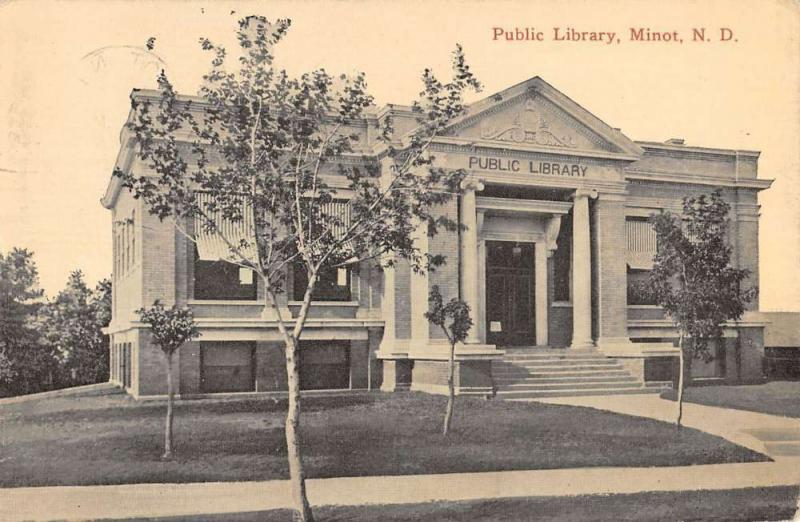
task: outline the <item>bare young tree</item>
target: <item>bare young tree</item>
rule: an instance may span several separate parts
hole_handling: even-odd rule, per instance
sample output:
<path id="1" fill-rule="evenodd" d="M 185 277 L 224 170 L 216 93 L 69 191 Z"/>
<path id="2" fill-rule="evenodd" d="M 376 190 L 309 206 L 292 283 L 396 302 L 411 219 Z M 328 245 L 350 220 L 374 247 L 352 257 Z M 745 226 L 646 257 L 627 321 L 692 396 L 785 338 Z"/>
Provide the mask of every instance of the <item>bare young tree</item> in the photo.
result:
<path id="1" fill-rule="evenodd" d="M 167 460 L 172 458 L 173 436 L 173 413 L 174 389 L 172 376 L 173 370 L 173 355 L 183 344 L 200 335 L 196 327 L 192 310 L 187 307 L 181 307 L 174 305 L 167 309 L 160 301 L 156 300 L 151 307 L 138 309 L 136 312 L 144 323 L 149 325 L 153 343 L 161 349 L 164 355 L 168 394 L 167 409 L 165 427 L 165 446 L 162 459 Z"/>
<path id="2" fill-rule="evenodd" d="M 210 71 L 204 75 L 198 102 L 179 97 L 164 73 L 159 76 L 160 99 L 155 103 L 133 101 L 134 115 L 129 125 L 138 147 L 138 156 L 151 172 L 141 175 L 115 171 L 136 198 L 142 198 L 153 215 L 172 221 L 190 237 L 211 236 L 225 244 L 225 260 L 253 270 L 264 284 L 266 303 L 284 340 L 288 381 L 288 409 L 285 427 L 291 485 L 298 517 L 305 521 L 314 520 L 306 494 L 301 455 L 300 420 L 299 344 L 321 272 L 370 259 L 389 265 L 406 258 L 417 272 L 443 262 L 443 258 L 419 251 L 412 236 L 418 226 L 426 227 L 430 236 L 440 228 L 456 230 L 458 225 L 434 210 L 458 192 L 464 172 L 434 168 L 428 151 L 431 141 L 445 130 L 450 120 L 464 112 L 464 92 L 481 88 L 467 65 L 460 45 L 452 55 L 453 78 L 444 84 L 427 68 L 422 75 L 423 89 L 414 105 L 416 128 L 403 134 L 394 131 L 391 118 L 378 119 L 370 114 L 373 98 L 367 93 L 364 74 L 333 76 L 321 69 L 295 77 L 273 66 L 274 48 L 290 27 L 289 19 L 271 23 L 259 15 L 241 19 L 237 33 L 240 55 L 233 71 L 226 70 L 228 51 L 204 38 L 199 42 L 212 56 Z M 286 317 L 278 305 L 278 295 L 286 291 L 286 271 L 298 264 L 305 273 L 306 286 L 297 317 Z M 374 126 L 379 145 L 368 144 L 359 130 L 365 124 Z"/>

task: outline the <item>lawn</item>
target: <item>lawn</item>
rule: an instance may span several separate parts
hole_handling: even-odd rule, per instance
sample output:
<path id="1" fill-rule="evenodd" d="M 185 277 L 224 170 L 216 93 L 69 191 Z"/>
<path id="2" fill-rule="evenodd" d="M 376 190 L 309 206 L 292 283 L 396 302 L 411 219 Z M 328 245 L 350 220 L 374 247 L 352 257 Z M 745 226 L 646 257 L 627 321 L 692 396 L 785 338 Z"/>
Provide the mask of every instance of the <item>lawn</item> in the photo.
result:
<path id="1" fill-rule="evenodd" d="M 376 394 L 340 397 L 319 397 L 305 400 L 302 433 L 305 444 L 304 460 L 308 477 L 391 475 L 604 466 L 666 466 L 770 460 L 765 456 L 694 429 L 677 430 L 671 424 L 579 407 L 458 398 L 452 434 L 446 439 L 439 435 L 445 398 L 416 393 Z M 283 428 L 285 401 L 276 400 L 185 401 L 176 406 L 175 435 L 176 460 L 161 462 L 164 404 L 138 403 L 122 395 L 99 397 L 54 399 L 43 402 L 0 406 L 0 486 L 66 485 L 286 479 L 287 467 Z"/>
<path id="2" fill-rule="evenodd" d="M 600 521 L 713 521 L 791 520 L 796 510 L 798 493 L 797 486 L 714 491 L 668 492 L 567 497 L 541 497 L 381 506 L 335 507 L 316 508 L 315 513 L 319 519 L 327 522 L 358 521 L 373 521 L 394 522 L 423 520 L 427 522 L 488 521 Z M 291 520 L 291 512 L 287 510 L 232 514 L 144 519 L 153 522 L 170 522 L 184 520 L 199 522 L 244 522 L 252 520 L 277 521 Z"/>
<path id="3" fill-rule="evenodd" d="M 776 381 L 758 385 L 728 386 L 697 386 L 686 388 L 684 396 L 685 402 L 744 410 L 769 414 L 800 418 L 800 381 Z M 675 401 L 676 393 L 673 389 L 661 394 L 665 398 Z"/>

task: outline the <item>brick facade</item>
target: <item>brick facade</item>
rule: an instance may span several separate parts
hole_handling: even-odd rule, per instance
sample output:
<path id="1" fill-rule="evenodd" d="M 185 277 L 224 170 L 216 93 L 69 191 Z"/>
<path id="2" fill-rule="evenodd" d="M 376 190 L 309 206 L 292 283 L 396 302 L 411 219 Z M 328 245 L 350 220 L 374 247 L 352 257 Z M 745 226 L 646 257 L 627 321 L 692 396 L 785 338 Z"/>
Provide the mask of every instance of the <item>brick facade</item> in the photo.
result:
<path id="1" fill-rule="evenodd" d="M 437 284 L 446 300 L 455 297 L 475 299 L 463 290 L 466 276 L 479 278 L 478 302 L 470 303 L 480 340 L 457 348 L 456 383 L 460 393 L 488 394 L 493 390 L 492 360 L 503 357 L 502 348 L 484 344 L 489 325 L 481 321 L 489 294 L 483 272 L 465 274 L 475 267 L 461 256 L 467 233 L 483 247 L 489 229 L 492 241 L 535 243 L 547 265 L 536 277 L 546 276 L 547 299 L 530 303 L 530 320 L 546 317 L 548 346 L 555 349 L 571 346 L 575 320 L 571 291 L 575 279 L 565 274 L 556 300 L 554 248 L 571 243 L 571 225 L 552 228 L 560 216 L 571 224 L 571 197 L 578 191 L 591 192 L 589 219 L 591 316 L 591 340 L 601 351 L 606 344 L 625 347 L 675 339 L 675 333 L 659 308 L 627 305 L 626 219 L 664 210 L 678 210 L 683 197 L 722 188 L 724 198 L 731 203 L 731 238 L 736 266 L 752 271 L 747 285 L 758 285 L 758 192 L 770 184 L 757 178 L 757 152 L 690 147 L 679 143 L 631 142 L 537 77 L 471 106 L 468 117 L 455 121 L 448 139 L 432 144 L 436 167 L 466 169 L 478 218 L 471 231 L 442 231 L 430 238 L 420 228 L 418 245 L 426 252 L 446 257 L 446 264 L 422 276 L 413 274 L 407 261 L 400 259 L 389 269 L 370 261 L 350 268 L 350 302 L 314 302 L 303 338 L 307 350 L 319 349 L 320 371 L 348 389 L 397 390 L 412 388 L 441 394 L 447 381 L 446 345 L 442 331 L 424 321 L 428 291 Z M 167 220 L 160 222 L 113 179 L 102 203 L 111 210 L 114 234 L 113 318 L 111 327 L 111 381 L 126 385 L 131 395 L 142 397 L 164 395 L 166 387 L 162 354 L 150 344 L 147 330 L 136 321 L 135 309 L 159 301 L 192 306 L 203 336 L 183 346 L 175 356 L 175 384 L 180 395 L 189 397 L 204 393 L 202 343 L 253 343 L 252 361 L 216 371 L 253 371 L 253 392 L 277 394 L 286 390 L 285 349 L 271 310 L 264 310 L 265 290 L 260 280 L 256 282 L 256 300 L 195 299 L 195 246 Z M 763 326 L 755 314 L 759 303 L 753 302 L 741 323 L 727 327 L 721 353 L 725 382 L 756 382 L 762 378 Z M 633 374 L 656 381 L 670 370 L 670 357 L 634 357 L 624 362 Z M 375 121 L 391 113 L 397 129 L 412 130 L 414 114 L 398 107 L 371 116 Z M 287 291 L 279 294 L 279 305 L 285 317 L 296 316 L 299 308 L 292 294 L 292 271 L 287 274 Z M 456 221 L 466 216 L 463 199 L 455 197 L 434 211 Z M 129 153 L 118 167 L 146 171 Z M 388 159 L 377 156 L 385 176 L 389 171 Z M 346 347 L 324 353 L 325 345 Z M 123 234 L 120 222 L 133 221 Z M 546 127 L 525 128 L 546 120 Z M 546 147 L 536 140 L 549 135 Z M 154 96 L 140 90 L 138 96 Z"/>

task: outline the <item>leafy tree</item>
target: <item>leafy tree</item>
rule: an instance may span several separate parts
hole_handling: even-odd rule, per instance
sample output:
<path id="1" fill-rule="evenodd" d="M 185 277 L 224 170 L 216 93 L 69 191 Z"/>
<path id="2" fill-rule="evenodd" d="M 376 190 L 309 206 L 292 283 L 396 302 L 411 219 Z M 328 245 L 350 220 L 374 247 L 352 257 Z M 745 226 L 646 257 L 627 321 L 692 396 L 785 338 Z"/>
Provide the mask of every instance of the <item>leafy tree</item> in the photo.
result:
<path id="1" fill-rule="evenodd" d="M 140 176 L 116 171 L 136 198 L 142 198 L 152 214 L 171 221 L 189 237 L 195 237 L 186 224 L 194 223 L 194 232 L 212 235 L 227 245 L 227 260 L 255 271 L 265 288 L 265 306 L 272 309 L 285 344 L 289 404 L 285 426 L 291 486 L 298 516 L 303 520 L 314 520 L 306 495 L 299 434 L 301 405 L 298 360 L 299 346 L 315 287 L 323 271 L 370 259 L 393 265 L 395 259 L 408 259 L 417 272 L 443 262 L 443 258 L 422 253 L 414 244 L 412 231 L 424 225 L 431 236 L 441 227 L 454 231 L 458 225 L 432 210 L 458 192 L 464 172 L 432 168 L 428 148 L 432 140 L 444 131 L 449 120 L 464 112 L 463 93 L 479 87 L 458 46 L 453 55 L 453 80 L 443 84 L 430 70 L 424 70 L 421 97 L 414 105 L 419 126 L 404 134 L 394 132 L 391 118 L 384 118 L 376 130 L 380 141 L 378 161 L 363 157 L 375 150 L 360 142 L 357 126 L 368 120 L 363 116 L 372 103 L 363 74 L 333 76 L 321 68 L 296 77 L 273 67 L 274 48 L 290 27 L 289 19 L 271 23 L 259 15 L 241 19 L 237 33 L 240 55 L 232 70 L 227 70 L 228 52 L 204 37 L 199 44 L 212 55 L 210 71 L 204 75 L 198 104 L 179 98 L 163 71 L 158 80 L 161 96 L 158 104 L 133 102 L 134 115 L 128 126 L 137 142 L 139 158 L 153 173 Z M 297 317 L 284 317 L 278 305 L 278 295 L 285 291 L 287 268 L 297 265 L 306 272 L 307 283 Z"/>
<path id="2" fill-rule="evenodd" d="M 172 374 L 172 366 L 173 354 L 186 342 L 200 335 L 195 324 L 192 310 L 188 307 L 179 307 L 175 305 L 166 309 L 161 302 L 156 300 L 151 307 L 139 309 L 135 312 L 140 316 L 141 320 L 150 326 L 152 342 L 160 348 L 164 354 L 165 366 L 167 377 L 168 397 L 165 430 L 165 447 L 162 459 L 172 459 L 173 433 L 173 408 L 174 394 Z"/>
<path id="3" fill-rule="evenodd" d="M 719 191 L 714 191 L 710 196 L 684 197 L 681 216 L 667 212 L 651 215 L 650 220 L 657 234 L 658 246 L 649 280 L 651 290 L 656 301 L 665 311 L 679 332 L 679 369 L 676 425 L 681 426 L 685 373 L 692 360 L 701 358 L 709 362 L 713 357 L 708 347 L 709 340 L 721 338 L 723 323 L 728 320 L 737 320 L 743 315 L 745 304 L 755 297 L 757 291 L 754 287 L 743 291 L 740 284 L 749 276 L 749 271 L 730 266 L 732 248 L 727 244 L 728 217 L 729 205 L 723 200 Z"/>
<path id="4" fill-rule="evenodd" d="M 41 308 L 41 322 L 45 340 L 58 355 L 61 373 L 61 385 L 67 386 L 103 382 L 108 379 L 109 365 L 109 357 L 107 337 L 100 330 L 109 324 L 110 316 L 110 282 L 106 279 L 99 282 L 95 289 L 90 289 L 85 282 L 83 274 L 80 270 L 75 270 L 69 276 L 66 287 L 52 300 Z"/>
<path id="5" fill-rule="evenodd" d="M 13 395 L 32 393 L 48 389 L 52 384 L 57 362 L 54 352 L 46 345 L 42 343 L 36 326 L 38 310 L 42 303 L 43 291 L 38 288 L 38 273 L 33 257 L 33 253 L 26 249 L 14 248 L 6 254 L 0 253 L 0 387 L 3 393 Z"/>
<path id="6" fill-rule="evenodd" d="M 429 293 L 428 304 L 428 310 L 425 314 L 426 319 L 433 324 L 441 328 L 449 342 L 448 387 L 448 399 L 443 426 L 443 435 L 447 436 L 451 423 L 454 409 L 455 397 L 454 374 L 455 362 L 455 348 L 456 344 L 465 340 L 469 331 L 473 324 L 470 314 L 470 308 L 465 302 L 453 297 L 448 303 L 444 304 L 438 285 L 434 285 Z"/>

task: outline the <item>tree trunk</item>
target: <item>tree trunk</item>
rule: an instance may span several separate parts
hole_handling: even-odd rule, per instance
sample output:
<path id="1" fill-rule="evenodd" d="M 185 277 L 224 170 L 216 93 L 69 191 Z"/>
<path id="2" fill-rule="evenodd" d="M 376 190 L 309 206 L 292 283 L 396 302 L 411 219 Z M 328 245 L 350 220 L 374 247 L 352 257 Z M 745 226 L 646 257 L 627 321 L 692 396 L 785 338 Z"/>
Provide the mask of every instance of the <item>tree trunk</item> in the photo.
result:
<path id="1" fill-rule="evenodd" d="M 681 425 L 683 410 L 683 396 L 685 384 L 685 367 L 684 344 L 684 336 L 681 332 L 679 340 L 679 374 L 677 396 L 677 413 L 676 424 L 678 429 L 680 429 Z"/>
<path id="2" fill-rule="evenodd" d="M 286 345 L 286 361 L 288 380 L 288 409 L 285 424 L 285 432 L 291 489 L 296 511 L 295 518 L 303 522 L 313 522 L 314 518 L 308 501 L 301 455 L 301 443 L 299 439 L 300 417 L 300 385 L 299 366 L 297 362 L 298 353 L 296 340 L 292 338 Z"/>
<path id="3" fill-rule="evenodd" d="M 448 374 L 448 400 L 444 420 L 443 431 L 443 435 L 447 437 L 452 419 L 453 414 L 455 397 L 454 376 L 454 356 L 455 344 L 451 342 L 450 346 Z"/>
<path id="4" fill-rule="evenodd" d="M 300 380 L 298 358 L 298 333 L 302 331 L 310 307 L 311 295 L 316 279 L 315 273 L 309 280 L 309 284 L 304 297 L 303 303 L 296 319 L 293 333 L 288 331 L 281 315 L 275 294 L 271 291 L 267 290 L 267 298 L 276 312 L 278 329 L 284 337 L 288 387 L 288 409 L 285 424 L 285 432 L 290 486 L 295 509 L 294 519 L 304 522 L 314 522 L 314 517 L 308 500 L 302 461 L 300 430 L 300 415 L 301 411 Z"/>
<path id="5" fill-rule="evenodd" d="M 165 353 L 166 362 L 168 394 L 167 409 L 165 431 L 165 442 L 164 453 L 161 459 L 168 460 L 172 458 L 173 426 L 173 400 L 174 396 L 172 372 L 172 353 Z"/>

